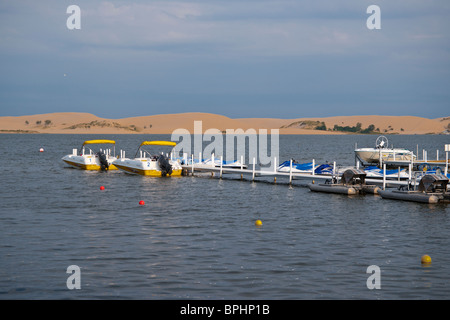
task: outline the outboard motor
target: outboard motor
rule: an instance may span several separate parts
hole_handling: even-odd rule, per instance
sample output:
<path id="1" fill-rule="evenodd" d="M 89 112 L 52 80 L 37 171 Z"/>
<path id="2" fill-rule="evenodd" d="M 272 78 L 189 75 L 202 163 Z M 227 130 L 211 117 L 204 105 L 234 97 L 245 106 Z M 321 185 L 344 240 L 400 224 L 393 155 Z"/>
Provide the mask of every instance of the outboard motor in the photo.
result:
<path id="1" fill-rule="evenodd" d="M 445 193 L 447 190 L 447 186 L 449 182 L 449 180 L 446 176 L 439 174 L 427 174 L 422 177 L 419 184 L 418 189 L 420 191 L 425 193 L 429 193 L 440 192 Z"/>
<path id="2" fill-rule="evenodd" d="M 107 160 L 106 155 L 102 152 L 98 152 L 96 155 L 98 156 L 102 172 L 103 171 L 107 171 L 109 168 L 109 164 Z"/>
<path id="3" fill-rule="evenodd" d="M 342 174 L 341 181 L 344 185 L 353 185 L 358 184 L 362 185 L 365 184 L 366 173 L 362 170 L 358 169 L 348 169 Z"/>
<path id="4" fill-rule="evenodd" d="M 167 175 L 171 175 L 172 173 L 172 167 L 168 160 L 164 155 L 160 155 L 158 158 L 158 163 L 160 167 L 161 171 L 161 174 L 163 177 Z"/>

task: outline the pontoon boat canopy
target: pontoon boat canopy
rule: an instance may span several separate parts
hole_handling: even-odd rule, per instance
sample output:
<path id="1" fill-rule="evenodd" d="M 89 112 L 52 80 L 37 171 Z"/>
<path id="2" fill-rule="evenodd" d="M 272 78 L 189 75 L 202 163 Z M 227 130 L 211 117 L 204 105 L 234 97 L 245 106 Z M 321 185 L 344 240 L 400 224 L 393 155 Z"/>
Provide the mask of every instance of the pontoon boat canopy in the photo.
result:
<path id="1" fill-rule="evenodd" d="M 115 141 L 111 140 L 88 140 L 90 141 L 85 141 L 83 144 L 83 146 L 89 144 L 115 144 Z"/>
<path id="2" fill-rule="evenodd" d="M 176 143 L 171 141 L 143 141 L 140 146 L 147 145 L 152 145 L 169 146 L 176 146 Z"/>

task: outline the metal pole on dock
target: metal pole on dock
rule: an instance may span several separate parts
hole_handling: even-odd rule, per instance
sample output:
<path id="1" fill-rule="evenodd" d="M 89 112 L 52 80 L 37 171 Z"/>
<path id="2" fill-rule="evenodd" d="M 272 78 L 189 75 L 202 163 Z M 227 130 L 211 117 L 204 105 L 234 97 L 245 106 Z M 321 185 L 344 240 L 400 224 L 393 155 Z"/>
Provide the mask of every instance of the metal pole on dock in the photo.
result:
<path id="1" fill-rule="evenodd" d="M 243 155 L 242 154 L 240 160 L 241 158 L 240 164 L 241 162 L 241 167 L 240 168 L 242 172 L 243 168 Z M 243 173 L 241 173 L 240 178 L 242 181 L 243 179 Z"/>
<path id="2" fill-rule="evenodd" d="M 252 177 L 252 181 L 254 181 L 255 175 L 255 167 L 256 161 L 254 157 L 253 160 L 253 164 Z"/>
<path id="3" fill-rule="evenodd" d="M 382 152 L 380 147 L 379 152 L 379 158 L 380 170 L 382 167 L 382 163 L 383 165 L 382 160 Z"/>
<path id="4" fill-rule="evenodd" d="M 448 172 L 448 153 L 446 153 L 446 159 L 445 172 L 445 176 L 447 176 Z"/>
<path id="5" fill-rule="evenodd" d="M 446 145 L 445 147 L 446 155 L 445 173 L 445 176 L 447 176 L 448 172 L 448 153 L 450 150 L 450 145 Z"/>
<path id="6" fill-rule="evenodd" d="M 292 182 L 292 159 L 290 159 L 290 165 L 289 180 L 290 185 Z"/>
<path id="7" fill-rule="evenodd" d="M 385 190 L 386 182 L 386 165 L 384 162 L 383 167 L 383 190 Z"/>
<path id="8" fill-rule="evenodd" d="M 215 160 L 215 156 L 213 152 L 211 155 L 211 167 L 214 168 L 215 166 L 215 162 L 214 162 Z M 215 176 L 214 175 L 214 171 L 211 171 L 211 177 Z"/>
<path id="9" fill-rule="evenodd" d="M 220 159 L 220 178 L 222 178 L 222 170 L 223 172 L 222 168 L 223 170 L 222 164 L 223 166 L 223 156 L 221 156 Z"/>
<path id="10" fill-rule="evenodd" d="M 191 158 L 191 174 L 193 177 L 194 173 L 194 156 L 192 153 Z"/>
<path id="11" fill-rule="evenodd" d="M 412 176 L 412 166 L 413 168 L 412 160 L 410 164 L 409 162 L 408 169 L 408 191 L 409 189 L 411 184 Z"/>
<path id="12" fill-rule="evenodd" d="M 273 172 L 276 173 L 277 169 L 277 165 L 276 161 L 277 159 L 278 158 L 274 157 L 274 163 L 273 161 L 274 168 Z M 276 178 L 277 178 L 275 174 L 274 179 L 274 183 L 276 183 Z"/>

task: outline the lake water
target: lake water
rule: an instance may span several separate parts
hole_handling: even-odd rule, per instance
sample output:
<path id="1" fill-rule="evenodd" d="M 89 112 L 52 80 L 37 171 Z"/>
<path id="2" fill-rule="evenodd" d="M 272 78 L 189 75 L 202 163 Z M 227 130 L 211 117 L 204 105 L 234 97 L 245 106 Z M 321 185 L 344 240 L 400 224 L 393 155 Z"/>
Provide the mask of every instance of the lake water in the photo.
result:
<path id="1" fill-rule="evenodd" d="M 0 229 L 0 299 L 274 299 L 278 300 L 317 299 L 450 299 L 450 204 L 431 205 L 382 199 L 378 196 L 347 196 L 313 193 L 296 181 L 291 188 L 282 178 L 275 183 L 270 179 L 259 178 L 257 182 L 230 176 L 223 179 L 208 176 L 157 178 L 130 175 L 117 171 L 91 172 L 68 168 L 60 159 L 88 139 L 101 138 L 117 140 L 116 154 L 120 148 L 132 156 L 142 140 L 169 140 L 171 135 L 4 135 L 0 136 L 1 158 Z M 341 165 L 353 165 L 355 142 L 359 147 L 374 146 L 376 136 L 366 135 L 326 136 L 280 136 L 280 157 L 282 161 L 293 158 L 300 162 L 337 162 Z M 427 148 L 429 158 L 435 158 L 437 148 L 441 158 L 445 157 L 444 144 L 450 143 L 449 136 L 436 135 L 416 136 L 395 135 L 387 138 L 396 146 L 413 150 Z M 69 290 L 66 284 L 68 278 L 67 267 L 75 264 L 81 269 L 80 290 Z M 380 267 L 381 288 L 369 290 L 367 268 L 372 265 Z M 423 254 L 431 255 L 432 263 L 429 267 L 422 266 L 420 261 Z M 254 225 L 258 218 L 263 222 L 262 228 Z M 139 205 L 140 200 L 146 201 L 144 206 Z"/>

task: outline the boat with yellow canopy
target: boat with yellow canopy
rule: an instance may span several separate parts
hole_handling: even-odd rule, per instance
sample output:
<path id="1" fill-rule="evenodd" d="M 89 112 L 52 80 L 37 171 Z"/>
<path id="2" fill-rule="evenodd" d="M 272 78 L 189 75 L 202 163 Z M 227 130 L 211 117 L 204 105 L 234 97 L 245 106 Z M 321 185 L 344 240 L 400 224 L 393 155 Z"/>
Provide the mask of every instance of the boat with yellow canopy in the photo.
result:
<path id="1" fill-rule="evenodd" d="M 140 145 L 133 159 L 121 157 L 112 163 L 119 169 L 127 173 L 158 177 L 173 176 L 181 176 L 182 168 L 179 162 L 171 159 L 162 153 L 158 154 L 154 154 L 148 151 L 148 146 L 164 146 L 175 147 L 177 143 L 170 141 L 143 141 Z"/>
<path id="2" fill-rule="evenodd" d="M 88 140 L 83 143 L 80 149 L 73 149 L 72 154 L 67 155 L 62 158 L 63 161 L 73 167 L 85 170 L 100 170 L 104 171 L 111 170 L 118 170 L 112 163 L 117 159 L 115 155 L 115 141 L 113 140 L 95 139 L 97 140 Z M 110 148 L 108 149 L 103 149 L 101 148 L 97 151 L 92 150 L 91 145 L 105 145 L 103 144 L 113 145 L 113 152 Z"/>

